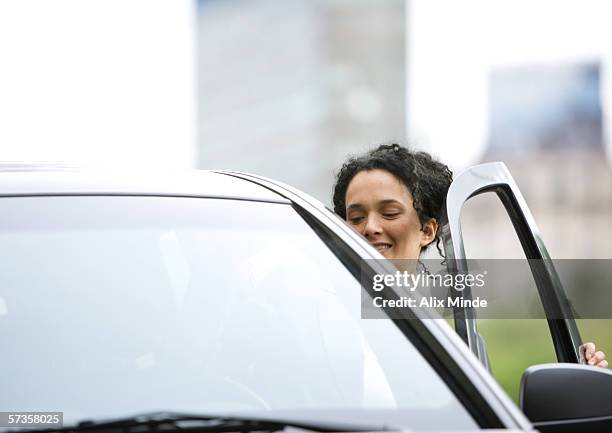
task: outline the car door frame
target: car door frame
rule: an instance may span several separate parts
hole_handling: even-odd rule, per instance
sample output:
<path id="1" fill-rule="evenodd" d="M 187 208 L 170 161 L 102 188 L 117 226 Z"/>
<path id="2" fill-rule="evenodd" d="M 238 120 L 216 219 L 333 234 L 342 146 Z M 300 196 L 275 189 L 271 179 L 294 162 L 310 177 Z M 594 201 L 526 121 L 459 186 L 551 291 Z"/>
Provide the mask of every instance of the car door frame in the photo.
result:
<path id="1" fill-rule="evenodd" d="M 529 208 L 509 170 L 503 162 L 490 162 L 470 167 L 456 176 L 449 189 L 441 216 L 441 232 L 448 272 L 453 273 L 468 273 L 468 265 L 461 228 L 461 211 L 464 205 L 469 199 L 485 193 L 495 193 L 502 203 L 511 221 L 529 264 L 547 320 L 558 362 L 579 363 L 582 340 L 564 289 Z M 490 369 L 484 341 L 478 332 L 474 307 L 455 307 L 453 312 L 456 332 L 483 364 Z M 463 298 L 472 299 L 469 287 L 463 294 Z"/>

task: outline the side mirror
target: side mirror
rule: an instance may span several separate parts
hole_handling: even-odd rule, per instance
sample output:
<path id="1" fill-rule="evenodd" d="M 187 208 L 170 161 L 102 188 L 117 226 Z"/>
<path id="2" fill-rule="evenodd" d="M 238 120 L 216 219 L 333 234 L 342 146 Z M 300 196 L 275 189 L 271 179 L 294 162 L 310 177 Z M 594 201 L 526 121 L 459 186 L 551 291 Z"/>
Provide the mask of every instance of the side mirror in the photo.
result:
<path id="1" fill-rule="evenodd" d="M 523 374 L 520 387 L 519 404 L 525 414 L 539 431 L 612 431 L 612 371 L 597 367 L 592 367 L 584 365 L 559 363 L 561 364 L 546 364 L 531 366 Z"/>

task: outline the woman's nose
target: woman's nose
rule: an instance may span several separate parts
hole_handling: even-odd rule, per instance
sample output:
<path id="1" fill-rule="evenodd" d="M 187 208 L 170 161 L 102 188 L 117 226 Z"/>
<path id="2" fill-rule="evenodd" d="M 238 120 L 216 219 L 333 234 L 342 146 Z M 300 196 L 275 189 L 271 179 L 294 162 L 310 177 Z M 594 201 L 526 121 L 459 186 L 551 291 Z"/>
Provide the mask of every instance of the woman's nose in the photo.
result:
<path id="1" fill-rule="evenodd" d="M 368 238 L 382 234 L 382 228 L 379 219 L 374 216 L 367 216 L 366 223 L 364 227 L 363 235 Z"/>

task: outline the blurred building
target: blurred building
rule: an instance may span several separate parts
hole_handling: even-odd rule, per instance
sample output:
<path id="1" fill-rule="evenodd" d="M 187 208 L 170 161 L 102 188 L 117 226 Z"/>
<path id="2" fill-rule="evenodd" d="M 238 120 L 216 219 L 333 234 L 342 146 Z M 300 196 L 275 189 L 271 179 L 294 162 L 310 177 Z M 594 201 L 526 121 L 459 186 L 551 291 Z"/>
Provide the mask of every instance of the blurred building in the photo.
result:
<path id="1" fill-rule="evenodd" d="M 479 161 L 502 160 L 507 164 L 524 194 L 553 257 L 612 257 L 612 176 L 605 153 L 602 99 L 602 63 L 597 59 L 560 62 L 508 61 L 492 66 L 514 49 L 514 43 L 505 46 L 503 41 L 549 47 L 538 38 L 541 31 L 537 17 L 533 18 L 534 30 L 519 41 L 504 26 L 507 20 L 485 2 L 444 2 L 444 17 L 430 1 L 376 0 L 198 0 L 198 42 L 198 167 L 240 170 L 272 177 L 293 185 L 330 204 L 333 176 L 348 154 L 361 152 L 382 142 L 395 141 L 417 145 L 435 154 L 456 170 Z M 471 236 L 474 254 L 487 257 L 517 257 L 501 234 L 502 226 L 508 227 L 501 208 L 484 199 L 470 202 L 463 217 L 466 236 Z M 468 30 L 462 21 L 478 16 L 472 24 L 488 29 L 495 43 L 481 46 L 482 32 Z M 519 13 L 522 7 L 507 4 L 505 11 Z M 564 18 L 555 21 L 562 36 Z M 588 50 L 585 40 L 575 43 Z M 462 14 L 462 20 L 453 19 L 452 14 Z M 600 37 L 588 42 L 597 46 Z M 478 148 L 481 135 L 485 147 Z M 501 29 L 492 31 L 492 22 Z M 413 130 L 407 132 L 407 119 Z"/>
<path id="2" fill-rule="evenodd" d="M 200 0 L 198 4 L 198 167 L 241 170 L 279 179 L 310 193 L 326 203 L 330 202 L 334 174 L 349 153 L 356 153 L 384 141 L 405 141 L 405 92 L 406 86 L 405 63 L 405 2 L 401 0 L 289 0 L 280 2 L 272 0 Z"/>
<path id="3" fill-rule="evenodd" d="M 482 161 L 504 161 L 518 184 L 534 216 L 552 256 L 559 258 L 612 258 L 612 173 L 604 149 L 601 95 L 601 68 L 598 62 L 526 66 L 498 69 L 491 74 L 489 97 L 489 141 Z M 519 257 L 507 240 L 507 234 L 500 235 L 510 227 L 500 206 L 493 206 L 489 200 L 476 200 L 466 214 L 466 223 L 485 230 L 482 236 L 471 234 L 474 249 L 491 257 Z"/>

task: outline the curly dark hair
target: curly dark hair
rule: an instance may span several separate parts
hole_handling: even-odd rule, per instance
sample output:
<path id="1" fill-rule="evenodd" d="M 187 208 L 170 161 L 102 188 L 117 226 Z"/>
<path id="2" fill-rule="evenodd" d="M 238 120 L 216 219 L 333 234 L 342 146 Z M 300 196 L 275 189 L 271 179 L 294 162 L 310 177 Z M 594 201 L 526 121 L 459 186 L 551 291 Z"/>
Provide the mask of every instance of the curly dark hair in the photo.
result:
<path id="1" fill-rule="evenodd" d="M 406 186 L 412 195 L 414 208 L 418 214 L 422 230 L 427 221 L 433 218 L 439 221 L 444 200 L 452 180 L 452 171 L 444 164 L 432 158 L 430 154 L 420 151 L 413 151 L 397 144 L 385 144 L 362 155 L 349 157 L 337 174 L 333 192 L 334 211 L 346 221 L 346 208 L 345 197 L 349 184 L 356 174 L 365 170 L 383 169 L 394 175 Z M 441 255 L 440 240 L 437 232 L 434 239 L 437 248 Z M 420 250 L 425 250 L 427 245 Z"/>

